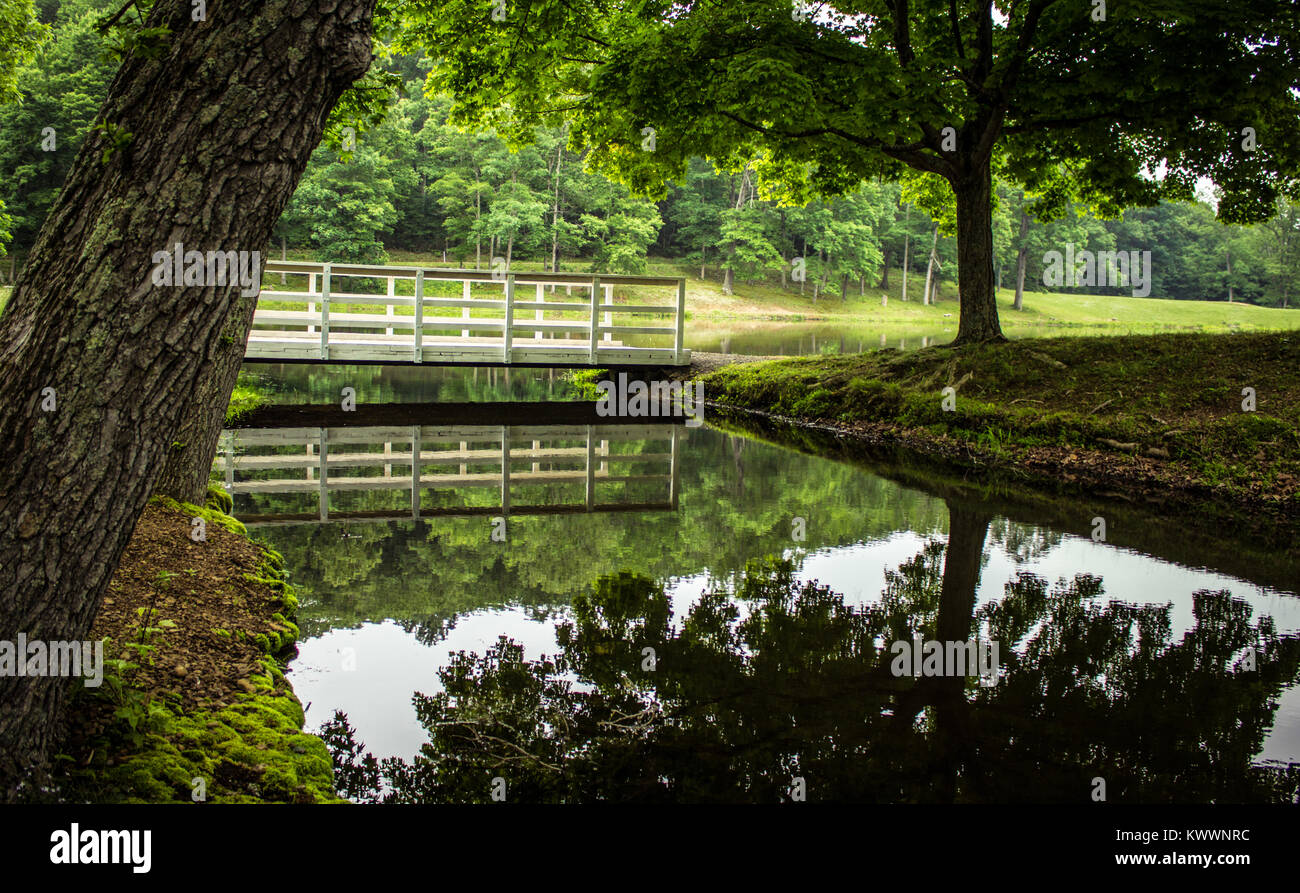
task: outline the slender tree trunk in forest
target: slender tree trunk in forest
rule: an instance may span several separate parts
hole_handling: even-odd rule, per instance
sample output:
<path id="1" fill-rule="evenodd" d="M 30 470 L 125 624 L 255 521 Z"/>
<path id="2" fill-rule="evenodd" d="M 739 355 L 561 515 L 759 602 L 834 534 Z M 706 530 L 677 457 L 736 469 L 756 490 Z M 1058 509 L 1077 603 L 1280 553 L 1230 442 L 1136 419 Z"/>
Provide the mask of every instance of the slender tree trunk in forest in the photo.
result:
<path id="1" fill-rule="evenodd" d="M 558 240 L 559 232 L 558 225 L 560 213 L 559 202 L 559 191 L 564 145 L 562 140 L 557 148 L 557 155 L 554 185 L 553 214 L 553 232 L 551 266 L 551 272 L 558 272 Z M 556 288 L 553 283 L 551 289 L 552 294 Z"/>
<path id="2" fill-rule="evenodd" d="M 1228 249 L 1227 254 L 1228 295 L 1228 302 L 1231 303 L 1234 301 L 1235 294 L 1231 276 L 1232 276 L 1231 253 Z"/>
<path id="3" fill-rule="evenodd" d="M 287 261 L 287 240 L 283 235 L 281 238 L 281 258 L 282 262 Z M 282 285 L 287 285 L 287 279 L 286 274 L 282 273 L 280 279 Z"/>
<path id="4" fill-rule="evenodd" d="M 889 267 L 890 253 L 887 248 L 883 253 L 882 268 L 882 273 L 879 286 L 883 291 L 889 289 Z"/>
<path id="5" fill-rule="evenodd" d="M 476 186 L 481 176 L 480 172 L 476 168 L 475 213 L 475 222 L 476 256 L 475 270 L 481 269 L 481 234 L 479 229 L 481 218 L 481 190 Z"/>
<path id="6" fill-rule="evenodd" d="M 1017 254 L 1017 275 L 1015 295 L 1013 309 L 1019 311 L 1023 309 L 1023 292 L 1027 265 L 1028 249 L 1026 242 L 1030 221 L 1029 215 L 1022 210 L 1019 235 L 1019 246 Z"/>
<path id="7" fill-rule="evenodd" d="M 842 274 L 840 285 L 840 294 L 842 303 L 847 303 L 847 292 L 850 276 L 847 272 Z"/>
<path id="8" fill-rule="evenodd" d="M 992 193 L 991 167 L 988 158 L 981 161 L 968 159 L 950 183 L 956 198 L 958 259 L 957 264 L 958 288 L 960 307 L 958 332 L 953 344 L 1006 341 L 1001 333 L 993 284 L 993 238 L 991 217 Z"/>
<path id="9" fill-rule="evenodd" d="M 172 441 L 217 431 L 239 367 L 229 359 L 242 351 L 256 299 L 240 295 L 240 285 L 155 285 L 155 255 L 182 243 L 186 251 L 266 251 L 272 230 L 320 139 L 329 110 L 370 64 L 373 0 L 231 0 L 209 8 L 206 23 L 192 23 L 190 0 L 155 0 L 146 23 L 172 29 L 158 58 L 129 57 L 113 80 L 98 120 L 132 136 L 113 151 L 102 130 L 90 130 L 34 246 L 0 328 L 0 442 L 0 639 L 86 640 L 103 594 L 161 473 Z M 0 792 L 12 799 L 24 773 L 39 772 L 61 726 L 58 720 L 72 679 L 23 676 L 0 685 Z M 206 415 L 187 406 L 206 400 L 207 429 L 178 435 L 182 420 Z"/>
<path id="10" fill-rule="evenodd" d="M 910 243 L 910 235 L 905 235 L 905 243 L 903 255 L 901 300 L 907 301 L 907 291 L 910 259 L 909 255 Z"/>
<path id="11" fill-rule="evenodd" d="M 923 305 L 929 305 L 931 302 L 931 286 L 934 269 L 937 257 L 937 245 L 938 225 L 936 224 L 934 230 L 934 234 L 932 240 L 932 246 L 927 271 L 923 295 Z"/>
<path id="12" fill-rule="evenodd" d="M 734 275 L 732 267 L 728 264 L 724 269 L 723 288 L 724 295 L 733 295 L 733 289 Z"/>
<path id="13" fill-rule="evenodd" d="M 701 257 L 700 280 L 703 281 L 706 277 L 706 257 L 707 243 L 702 243 L 701 250 Z"/>

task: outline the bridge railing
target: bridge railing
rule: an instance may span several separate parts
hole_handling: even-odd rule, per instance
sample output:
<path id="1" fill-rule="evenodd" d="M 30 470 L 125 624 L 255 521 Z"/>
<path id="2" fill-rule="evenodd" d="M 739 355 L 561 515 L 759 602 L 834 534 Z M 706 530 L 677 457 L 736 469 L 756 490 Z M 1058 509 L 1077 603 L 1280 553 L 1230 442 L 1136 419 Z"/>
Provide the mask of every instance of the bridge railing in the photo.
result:
<path id="1" fill-rule="evenodd" d="M 678 441 L 687 435 L 676 426 L 616 425 L 584 426 L 415 426 L 396 427 L 245 429 L 225 431 L 213 469 L 223 477 L 226 490 L 237 498 L 236 515 L 246 524 L 289 523 L 480 515 L 517 515 L 676 509 L 678 497 Z M 383 493 L 406 492 L 407 510 L 346 508 L 331 506 L 331 494 Z M 242 506 L 242 498 L 273 494 L 315 504 L 313 511 L 268 511 L 264 505 Z M 539 486 L 551 488 L 544 502 L 529 505 L 518 498 Z M 644 452 L 610 449 L 617 442 L 643 443 Z M 487 503 L 468 494 L 485 488 L 497 494 Z"/>
<path id="2" fill-rule="evenodd" d="M 690 352 L 684 349 L 685 278 L 515 271 L 507 272 L 274 261 L 265 263 L 263 273 L 287 284 L 291 276 L 302 289 L 262 289 L 247 348 L 247 358 L 262 360 L 322 360 L 340 362 L 481 363 L 577 365 L 684 365 L 690 362 Z M 614 287 L 644 287 L 676 290 L 673 303 L 614 303 Z M 627 339 L 668 342 L 646 346 L 628 343 Z"/>

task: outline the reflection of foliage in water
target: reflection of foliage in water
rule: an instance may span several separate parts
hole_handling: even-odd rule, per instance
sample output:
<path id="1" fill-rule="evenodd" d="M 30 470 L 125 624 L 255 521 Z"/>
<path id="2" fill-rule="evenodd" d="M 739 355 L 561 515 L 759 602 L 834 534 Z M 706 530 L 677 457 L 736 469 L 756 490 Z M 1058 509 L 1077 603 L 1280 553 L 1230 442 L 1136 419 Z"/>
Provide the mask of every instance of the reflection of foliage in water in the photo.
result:
<path id="1" fill-rule="evenodd" d="M 942 531 L 946 518 L 944 501 L 846 465 L 816 459 L 760 443 L 697 428 L 684 440 L 679 506 L 676 511 L 510 517 L 508 543 L 491 543 L 488 518 L 439 518 L 420 522 L 358 523 L 258 528 L 284 557 L 303 599 L 298 621 L 306 638 L 328 630 L 391 618 L 429 642 L 444 634 L 458 614 L 487 607 L 565 605 L 594 578 L 626 569 L 655 580 L 706 573 L 722 578 L 741 572 L 751 557 L 779 553 L 796 546 L 807 552 L 885 538 L 902 529 L 923 533 Z M 302 510 L 290 495 L 256 495 L 260 512 Z M 807 540 L 795 544 L 791 536 L 793 517 L 806 518 Z M 377 499 L 410 499 L 399 492 L 375 494 Z M 391 508 L 377 501 L 349 508 Z M 236 514 L 251 504 L 241 495 Z"/>
<path id="2" fill-rule="evenodd" d="M 1006 585 L 1004 598 L 975 611 L 973 578 L 961 568 L 977 568 L 988 519 L 973 515 L 964 534 L 956 514 L 947 565 L 938 542 L 890 574 L 882 602 L 857 610 L 824 586 L 796 581 L 790 562 L 751 563 L 732 589 L 716 582 L 676 625 L 663 586 L 631 573 L 600 577 L 591 593 L 574 599 L 572 619 L 558 626 L 559 655 L 526 661 L 521 646 L 503 638 L 483 655 L 460 653 L 440 673 L 443 692 L 416 696 L 417 715 L 431 737 L 415 760 L 377 763 L 355 742 L 342 713 L 326 726 L 341 789 L 356 799 L 395 802 L 482 802 L 490 799 L 492 777 L 504 778 L 511 802 L 775 802 L 788 798 L 794 776 L 805 778 L 809 800 L 871 802 L 948 801 L 1088 801 L 1093 776 L 1104 777 L 1110 801 L 1294 801 L 1300 788 L 1300 768 L 1251 765 L 1271 721 L 1278 692 L 1298 678 L 1300 640 L 1277 637 L 1269 617 L 1251 624 L 1249 607 L 1225 592 L 1194 594 L 1195 625 L 1178 643 L 1171 639 L 1170 606 L 1103 605 L 1101 580 L 1084 574 L 1053 588 L 1023 572 Z M 966 678 L 893 677 L 888 643 L 918 633 L 929 638 L 985 626 L 1001 644 L 1003 679 L 989 690 Z M 1242 670 L 1239 654 L 1249 644 L 1261 647 L 1258 672 Z M 645 648 L 655 649 L 655 667 L 647 669 Z"/>
<path id="3" fill-rule="evenodd" d="M 1045 527 L 1015 522 L 999 516 L 990 523 L 990 536 L 993 542 L 999 543 L 1010 557 L 1019 565 L 1043 557 L 1062 542 L 1063 534 Z"/>

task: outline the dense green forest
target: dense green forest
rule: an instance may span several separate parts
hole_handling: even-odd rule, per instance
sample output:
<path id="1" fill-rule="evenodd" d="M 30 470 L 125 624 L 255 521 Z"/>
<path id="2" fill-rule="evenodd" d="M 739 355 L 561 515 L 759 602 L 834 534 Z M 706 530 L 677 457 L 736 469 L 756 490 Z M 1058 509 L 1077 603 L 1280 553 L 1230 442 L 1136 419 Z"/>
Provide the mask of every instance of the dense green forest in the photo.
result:
<path id="1" fill-rule="evenodd" d="M 625 187 L 584 169 L 584 159 L 570 151 L 564 128 L 545 129 L 533 144 L 514 152 L 492 132 L 462 132 L 448 122 L 449 98 L 423 95 L 427 67 L 420 57 L 392 53 L 379 64 L 397 92 L 383 120 L 372 128 L 337 126 L 333 137 L 318 149 L 277 229 L 278 248 L 322 260 L 385 263 L 400 252 L 459 266 L 487 267 L 500 257 L 505 263 L 623 273 L 643 272 L 649 256 L 676 260 L 725 285 L 761 279 L 814 295 L 847 297 L 903 268 L 952 280 L 957 273 L 951 202 L 946 190 L 914 177 L 899 183 L 870 182 L 849 196 L 792 207 L 762 193 L 752 167 L 720 172 L 702 160 L 693 161 L 688 176 L 659 201 L 636 197 Z M 1300 288 L 1300 208 L 1284 199 L 1271 221 L 1251 227 L 1217 223 L 1210 199 L 1128 210 L 1120 219 L 1103 219 L 1086 207 L 1071 204 L 1059 219 L 1043 219 L 1041 198 L 1000 182 L 994 214 L 995 267 L 1001 287 L 1015 287 L 1021 269 L 1029 290 L 1127 294 L 1131 286 L 1055 287 L 1044 283 L 1045 251 L 1151 251 L 1151 297 L 1250 302 L 1267 306 L 1290 306 Z M 0 252 L 9 249 L 8 280 L 32 244 L 108 88 L 121 51 L 95 27 L 113 5 L 105 0 L 42 0 L 37 7 L 51 34 L 36 58 L 18 72 L 21 100 L 0 109 Z"/>

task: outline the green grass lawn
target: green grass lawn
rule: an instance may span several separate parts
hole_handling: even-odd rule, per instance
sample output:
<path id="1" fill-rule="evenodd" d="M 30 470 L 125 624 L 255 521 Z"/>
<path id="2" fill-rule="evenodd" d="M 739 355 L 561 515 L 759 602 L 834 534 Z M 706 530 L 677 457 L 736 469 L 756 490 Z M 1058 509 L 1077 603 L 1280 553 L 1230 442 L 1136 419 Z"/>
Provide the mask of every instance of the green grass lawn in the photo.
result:
<path id="1" fill-rule="evenodd" d="M 782 288 L 778 280 L 749 282 L 737 277 L 733 295 L 724 295 L 717 268 L 710 267 L 704 280 L 699 279 L 699 267 L 675 261 L 651 258 L 647 267 L 647 275 L 687 278 L 687 317 L 712 320 L 832 321 L 874 326 L 900 326 L 929 331 L 956 324 L 958 313 L 957 286 L 953 280 L 940 281 L 937 302 L 929 306 L 919 303 L 925 276 L 913 272 L 908 279 L 908 301 L 902 301 L 902 271 L 892 270 L 888 290 L 879 289 L 876 280 L 869 281 L 862 295 L 858 283 L 851 283 L 846 302 L 835 296 L 812 299 L 812 282 L 806 283 L 802 296 L 796 288 Z M 1300 329 L 1300 309 L 1284 310 L 1223 301 L 1176 300 L 1025 291 L 1022 311 L 1013 310 L 1014 290 L 1003 288 L 998 299 L 1001 322 L 1007 334 L 1050 327 L 1080 329 L 1082 334 L 1188 331 L 1275 330 Z M 619 286 L 614 291 L 616 303 L 672 303 L 675 297 L 669 288 Z M 444 266 L 441 255 L 392 251 L 389 263 L 396 266 Z M 513 262 L 513 269 L 534 271 L 543 269 L 540 262 Z M 568 264 L 575 272 L 587 272 L 587 262 L 577 261 Z M 310 260 L 308 253 L 291 253 L 290 259 Z M 446 266 L 454 266 L 458 259 L 449 256 Z M 882 294 L 889 298 L 882 307 Z"/>

